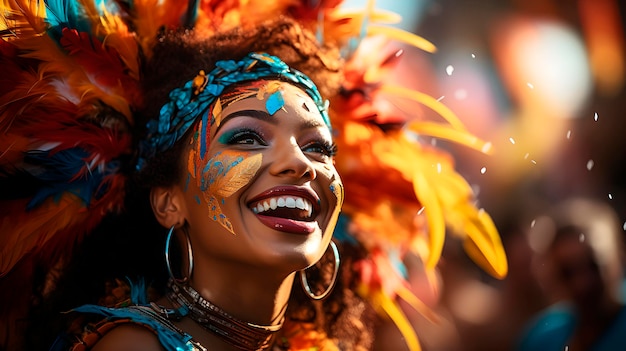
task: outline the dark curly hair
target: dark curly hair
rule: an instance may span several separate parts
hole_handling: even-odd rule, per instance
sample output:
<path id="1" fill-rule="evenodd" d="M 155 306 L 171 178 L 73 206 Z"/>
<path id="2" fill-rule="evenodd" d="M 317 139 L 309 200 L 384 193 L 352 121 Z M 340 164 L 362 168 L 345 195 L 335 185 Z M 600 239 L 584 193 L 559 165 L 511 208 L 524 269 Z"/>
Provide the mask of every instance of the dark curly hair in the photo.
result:
<path id="1" fill-rule="evenodd" d="M 145 167 L 129 181 L 124 214 L 109 215 L 83 243 L 79 251 L 65 269 L 52 293 L 38 293 L 39 299 L 32 313 L 34 323 L 30 328 L 31 338 L 27 338 L 28 349 L 43 349 L 63 330 L 72 329 L 68 326 L 76 321 L 58 313 L 86 303 L 110 304 L 119 300 L 119 288 L 125 277 L 142 277 L 148 281 L 156 298 L 163 293 L 168 276 L 162 255 L 166 231 L 155 222 L 148 200 L 149 189 L 156 186 L 167 186 L 179 181 L 182 166 L 180 160 L 184 137 L 173 148 L 148 161 Z M 278 18 L 255 28 L 243 30 L 238 29 L 207 38 L 192 30 L 173 31 L 163 30 L 151 53 L 145 57 L 142 74 L 144 105 L 135 112 L 135 139 L 140 141 L 146 121 L 158 115 L 160 107 L 165 103 L 171 90 L 182 85 L 197 74 L 200 69 L 209 70 L 219 60 L 240 59 L 250 52 L 265 52 L 279 57 L 291 67 L 303 72 L 315 82 L 322 96 L 331 96 L 339 92 L 342 63 L 337 48 L 318 45 L 313 34 L 289 18 Z M 339 250 L 343 261 L 334 291 L 323 301 L 312 301 L 303 293 L 299 284 L 294 284 L 286 315 L 286 323 L 301 323 L 314 326 L 316 330 L 324 334 L 342 350 L 366 350 L 372 348 L 374 312 L 367 302 L 354 293 L 356 277 L 352 274 L 352 262 L 359 259 L 363 252 L 362 248 L 340 243 Z M 313 287 L 323 291 L 332 275 L 331 255 L 327 253 L 311 270 L 310 279 L 318 285 Z M 276 339 L 278 347 L 288 347 L 288 339 L 279 335 Z"/>

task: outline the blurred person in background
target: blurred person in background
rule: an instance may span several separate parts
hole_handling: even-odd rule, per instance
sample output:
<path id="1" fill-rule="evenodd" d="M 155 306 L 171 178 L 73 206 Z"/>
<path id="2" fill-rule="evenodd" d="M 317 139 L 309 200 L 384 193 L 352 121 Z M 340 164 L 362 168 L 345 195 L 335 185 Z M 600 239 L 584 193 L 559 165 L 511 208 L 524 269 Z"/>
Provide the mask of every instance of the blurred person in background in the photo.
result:
<path id="1" fill-rule="evenodd" d="M 537 252 L 535 271 L 539 280 L 552 304 L 533 318 L 523 332 L 518 346 L 518 350 L 593 350 L 593 351 L 622 349 L 626 343 L 626 312 L 621 295 L 623 280 L 622 266 L 623 262 L 622 239 L 618 234 L 620 230 L 618 218 L 614 210 L 608 205 L 589 199 L 572 199 L 559 204 L 549 216 L 538 218 L 530 234 L 530 244 Z"/>

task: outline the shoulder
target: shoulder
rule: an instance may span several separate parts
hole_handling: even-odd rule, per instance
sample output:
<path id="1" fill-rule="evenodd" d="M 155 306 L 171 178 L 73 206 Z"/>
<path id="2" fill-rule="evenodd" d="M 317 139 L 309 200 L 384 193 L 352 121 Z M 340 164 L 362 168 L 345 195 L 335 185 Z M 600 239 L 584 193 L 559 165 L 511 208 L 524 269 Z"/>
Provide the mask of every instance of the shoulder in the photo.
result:
<path id="1" fill-rule="evenodd" d="M 144 326 L 132 323 L 125 323 L 117 326 L 109 331 L 99 339 L 92 349 L 94 351 L 108 351 L 112 350 L 119 351 L 162 351 L 164 350 L 154 332 L 148 328 Z"/>
<path id="2" fill-rule="evenodd" d="M 562 303 L 558 303 L 538 313 L 524 329 L 521 338 L 520 337 L 518 351 L 535 350 L 562 350 L 574 330 L 575 322 L 575 317 L 569 305 Z"/>

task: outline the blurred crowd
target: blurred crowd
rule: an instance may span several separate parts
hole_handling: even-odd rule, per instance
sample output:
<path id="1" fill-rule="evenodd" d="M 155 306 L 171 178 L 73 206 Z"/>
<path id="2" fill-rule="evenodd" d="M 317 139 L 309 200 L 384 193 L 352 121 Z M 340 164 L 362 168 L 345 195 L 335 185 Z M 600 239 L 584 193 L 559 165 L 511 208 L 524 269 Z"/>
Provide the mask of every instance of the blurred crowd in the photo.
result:
<path id="1" fill-rule="evenodd" d="M 457 167 L 473 186 L 479 203 L 491 214 L 502 236 L 509 262 L 509 276 L 500 282 L 490 278 L 474 265 L 464 253 L 460 242 L 448 240 L 438 272 L 440 283 L 436 301 L 430 303 L 440 319 L 435 325 L 418 314 L 412 315 L 424 350 L 626 350 L 626 311 L 624 307 L 623 243 L 626 230 L 626 142 L 625 35 L 626 3 L 616 0 L 486 0 L 482 1 L 424 0 L 416 3 L 410 21 L 414 31 L 437 45 L 438 51 L 433 54 L 409 52 L 419 89 L 439 98 L 458 115 L 472 132 L 493 144 L 493 154 L 486 155 L 446 145 L 457 160 Z M 380 329 L 379 350 L 400 350 L 404 347 L 399 333 L 391 325 Z M 414 280 L 417 285 L 423 278 L 417 273 Z M 376 4 L 385 7 L 384 0 Z"/>

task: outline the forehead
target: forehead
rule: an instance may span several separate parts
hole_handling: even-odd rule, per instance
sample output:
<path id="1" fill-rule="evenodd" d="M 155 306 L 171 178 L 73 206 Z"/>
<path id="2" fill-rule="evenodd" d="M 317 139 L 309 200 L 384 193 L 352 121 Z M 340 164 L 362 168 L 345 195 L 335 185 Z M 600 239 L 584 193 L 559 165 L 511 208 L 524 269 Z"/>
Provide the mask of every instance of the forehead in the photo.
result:
<path id="1" fill-rule="evenodd" d="M 323 117 L 313 99 L 302 89 L 294 85 L 285 82 L 273 80 L 267 81 L 263 80 L 253 82 L 247 85 L 240 86 L 225 94 L 221 103 L 223 107 L 221 123 L 225 123 L 235 112 L 248 110 L 257 111 L 261 111 L 265 114 L 270 115 L 266 119 L 272 122 L 281 122 L 287 117 L 298 120 L 306 120 L 308 124 L 328 127 L 324 121 Z"/>

